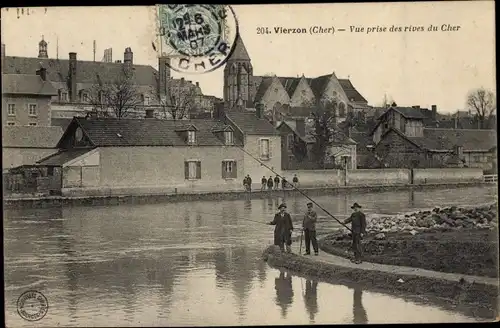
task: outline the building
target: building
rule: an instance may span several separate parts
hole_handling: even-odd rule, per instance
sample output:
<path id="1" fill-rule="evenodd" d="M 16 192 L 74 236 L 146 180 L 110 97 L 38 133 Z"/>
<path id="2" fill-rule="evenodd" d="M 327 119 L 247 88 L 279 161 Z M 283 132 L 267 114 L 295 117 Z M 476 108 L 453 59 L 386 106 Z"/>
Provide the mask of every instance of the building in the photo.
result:
<path id="1" fill-rule="evenodd" d="M 32 165 L 41 159 L 57 152 L 56 146 L 64 131 L 59 127 L 41 126 L 2 126 L 2 166 L 4 171 L 25 165 Z"/>
<path id="2" fill-rule="evenodd" d="M 438 167 L 453 167 L 457 166 L 472 167 L 479 167 L 486 171 L 492 170 L 496 163 L 496 130 L 480 130 L 429 128 L 424 126 L 424 117 L 418 109 L 409 107 L 391 107 L 381 116 L 372 134 L 375 154 L 386 167 L 413 167 L 417 168 Z"/>
<path id="3" fill-rule="evenodd" d="M 227 62 L 224 72 L 224 100 L 228 109 L 238 105 L 247 108 L 254 108 L 261 107 L 265 116 L 274 122 L 280 120 L 279 116 L 298 116 L 295 109 L 303 112 L 303 107 L 312 108 L 321 102 L 328 102 L 334 100 L 338 102 L 338 113 L 339 120 L 345 119 L 348 112 L 365 110 L 369 108 L 367 101 L 356 89 L 349 79 L 340 79 L 333 73 L 314 78 L 308 78 L 303 75 L 299 77 L 254 76 L 250 57 L 240 36 L 238 35 L 233 53 Z"/>
<path id="4" fill-rule="evenodd" d="M 256 156 L 272 165 L 279 160 L 279 156 L 273 157 L 271 153 L 274 148 L 272 135 L 269 129 L 263 130 L 265 125 L 255 124 L 252 129 L 251 124 L 262 120 L 238 113 L 232 113 L 229 118 L 224 116 L 219 119 L 201 120 L 114 119 L 74 118 L 68 126 L 57 144 L 58 152 L 39 161 L 38 165 L 46 170 L 55 181 L 61 181 L 60 188 L 63 194 L 115 195 L 120 194 L 162 194 L 211 191 L 218 192 L 242 189 L 242 179 L 245 174 L 254 174 L 259 166 L 250 156 Z"/>
<path id="5" fill-rule="evenodd" d="M 133 105 L 134 109 L 130 111 L 130 117 L 144 117 L 147 109 L 152 110 L 156 116 L 165 111 L 161 103 L 167 103 L 166 97 L 170 89 L 178 95 L 187 96 L 202 94 L 199 86 L 183 79 L 173 79 L 170 73 L 169 58 L 164 56 L 158 58 L 158 70 L 148 65 L 139 65 L 134 62 L 134 55 L 131 48 L 126 48 L 123 55 L 123 63 L 120 59 L 113 62 L 103 61 L 102 62 L 78 60 L 77 53 L 71 52 L 67 59 L 57 58 L 49 58 L 46 40 L 42 40 L 39 44 L 39 52 L 38 57 L 26 57 L 6 56 L 4 43 L 2 46 L 2 69 L 4 74 L 33 74 L 42 67 L 46 70 L 47 79 L 56 90 L 56 94 L 52 96 L 52 117 L 57 118 L 72 118 L 76 116 L 84 116 L 95 108 L 100 96 L 99 91 L 101 86 L 115 84 L 118 79 L 123 76 L 131 76 L 132 91 L 134 95 Z"/>
<path id="6" fill-rule="evenodd" d="M 51 98 L 58 93 L 47 79 L 46 69 L 41 68 L 31 73 L 33 74 L 2 74 L 2 126 L 51 126 Z"/>

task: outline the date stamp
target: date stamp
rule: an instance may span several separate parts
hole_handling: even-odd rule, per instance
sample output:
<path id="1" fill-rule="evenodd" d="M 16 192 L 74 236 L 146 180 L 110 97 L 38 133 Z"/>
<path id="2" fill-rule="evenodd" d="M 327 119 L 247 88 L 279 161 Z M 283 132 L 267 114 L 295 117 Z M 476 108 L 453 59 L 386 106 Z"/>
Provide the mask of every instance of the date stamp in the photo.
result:
<path id="1" fill-rule="evenodd" d="M 170 58 L 170 67 L 181 73 L 201 74 L 213 71 L 225 64 L 233 49 L 238 31 L 238 25 L 235 14 L 230 6 L 220 5 L 183 5 L 169 4 L 157 6 L 158 26 L 161 44 L 160 51 L 162 56 L 166 53 Z"/>
<path id="2" fill-rule="evenodd" d="M 40 320 L 47 314 L 49 306 L 47 299 L 41 292 L 35 291 L 26 291 L 18 297 L 17 306 L 17 310 L 19 315 L 24 319 L 28 321 L 36 321 Z"/>

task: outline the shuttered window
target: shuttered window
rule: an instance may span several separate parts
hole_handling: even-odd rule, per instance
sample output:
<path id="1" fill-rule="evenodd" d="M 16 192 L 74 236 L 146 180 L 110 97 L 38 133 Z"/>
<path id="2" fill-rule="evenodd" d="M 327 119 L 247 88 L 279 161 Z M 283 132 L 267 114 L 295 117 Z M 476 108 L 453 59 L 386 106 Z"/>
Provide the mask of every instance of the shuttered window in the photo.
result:
<path id="1" fill-rule="evenodd" d="M 226 160 L 222 161 L 222 178 L 225 179 L 236 179 L 237 177 L 237 162 L 233 160 Z"/>
<path id="2" fill-rule="evenodd" d="M 270 141 L 269 139 L 260 139 L 259 142 L 259 149 L 260 159 L 265 160 L 267 160 L 271 158 L 271 154 Z"/>
<path id="3" fill-rule="evenodd" d="M 199 161 L 192 160 L 190 161 L 185 161 L 185 179 L 191 180 L 200 179 L 201 179 L 201 162 Z"/>

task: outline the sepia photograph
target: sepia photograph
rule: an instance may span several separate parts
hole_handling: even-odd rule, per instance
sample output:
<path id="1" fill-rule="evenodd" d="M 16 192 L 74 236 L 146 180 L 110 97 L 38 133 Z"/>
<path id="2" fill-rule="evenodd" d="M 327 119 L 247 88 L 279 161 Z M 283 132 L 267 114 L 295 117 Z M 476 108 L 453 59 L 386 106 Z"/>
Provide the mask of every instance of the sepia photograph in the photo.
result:
<path id="1" fill-rule="evenodd" d="M 4 313 L 6 327 L 160 327 L 233 326 L 495 322 L 499 319 L 499 266 L 495 1 L 418 1 L 408 2 L 256 4 L 252 5 L 178 4 L 123 6 L 1 7 L 1 20 Z"/>

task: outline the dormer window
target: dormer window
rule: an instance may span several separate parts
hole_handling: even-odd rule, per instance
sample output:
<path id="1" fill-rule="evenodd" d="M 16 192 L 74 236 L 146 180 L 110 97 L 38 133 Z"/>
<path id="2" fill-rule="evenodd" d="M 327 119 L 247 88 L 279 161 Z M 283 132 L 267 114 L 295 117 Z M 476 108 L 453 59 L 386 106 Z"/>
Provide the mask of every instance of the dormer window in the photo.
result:
<path id="1" fill-rule="evenodd" d="M 82 96 L 83 102 L 88 102 L 88 94 L 87 93 L 83 93 L 83 98 Z"/>
<path id="2" fill-rule="evenodd" d="M 189 144 L 195 144 L 196 140 L 196 131 L 192 130 L 191 131 L 187 131 L 188 141 L 187 139 L 188 143 Z"/>
<path id="3" fill-rule="evenodd" d="M 233 131 L 225 131 L 224 134 L 225 144 L 228 145 L 233 145 L 234 143 L 234 138 Z"/>

